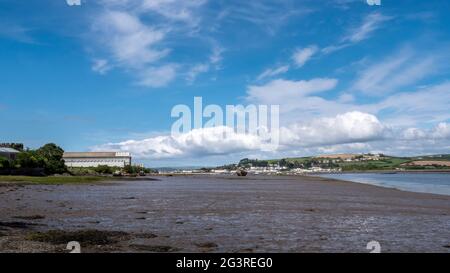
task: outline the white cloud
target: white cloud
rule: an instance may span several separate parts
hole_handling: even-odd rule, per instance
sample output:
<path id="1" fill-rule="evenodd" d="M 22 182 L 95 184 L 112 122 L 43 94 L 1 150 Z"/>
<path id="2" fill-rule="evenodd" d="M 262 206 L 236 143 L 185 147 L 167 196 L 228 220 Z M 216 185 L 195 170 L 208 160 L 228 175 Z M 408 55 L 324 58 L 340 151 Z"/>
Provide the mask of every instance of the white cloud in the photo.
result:
<path id="1" fill-rule="evenodd" d="M 312 13 L 314 10 L 303 5 L 299 6 L 293 5 L 292 1 L 279 0 L 277 1 L 214 1 L 214 3 L 218 3 L 220 11 L 217 17 L 220 21 L 235 22 L 247 25 L 250 23 L 255 25 L 263 29 L 270 35 L 275 35 L 279 29 L 293 17 L 300 18 Z"/>
<path id="2" fill-rule="evenodd" d="M 203 73 L 209 72 L 212 68 L 219 70 L 221 66 L 222 58 L 223 60 L 222 53 L 226 50 L 221 47 L 217 45 L 214 45 L 212 49 L 212 53 L 209 57 L 208 62 L 196 64 L 191 66 L 189 70 L 186 73 L 186 80 L 189 85 L 193 84 L 198 76 L 199 75 Z"/>
<path id="3" fill-rule="evenodd" d="M 284 65 L 272 69 L 272 68 L 267 69 L 258 76 L 257 79 L 258 81 L 263 79 L 273 77 L 278 75 L 283 74 L 289 71 L 290 66 L 288 65 Z"/>
<path id="4" fill-rule="evenodd" d="M 383 120 L 393 125 L 402 127 L 429 126 L 450 119 L 450 112 L 448 108 L 450 104 L 450 82 L 445 82 L 434 85 L 417 88 L 409 88 L 404 92 L 396 92 L 383 98 L 364 103 L 358 102 L 353 93 L 341 92 L 336 98 L 325 92 L 334 90 L 338 84 L 338 79 L 320 78 L 296 81 L 280 79 L 273 80 L 268 83 L 248 86 L 246 100 L 251 103 L 258 104 L 280 105 L 281 123 L 287 123 L 301 120 L 309 120 L 316 117 L 331 116 L 350 111 L 360 111 L 382 116 Z"/>
<path id="5" fill-rule="evenodd" d="M 199 17 L 195 15 L 195 10 L 203 5 L 208 1 L 204 0 L 186 0 L 182 1 L 174 0 L 143 0 L 141 8 L 145 10 L 153 11 L 171 20 L 180 21 L 194 26 L 199 25 L 200 21 Z"/>
<path id="6" fill-rule="evenodd" d="M 349 30 L 347 35 L 343 37 L 339 43 L 332 45 L 326 47 L 321 50 L 322 53 L 327 54 L 344 49 L 369 38 L 376 30 L 380 29 L 385 22 L 389 21 L 393 18 L 382 14 L 377 12 L 375 12 L 366 16 L 360 25 L 353 28 Z"/>
<path id="7" fill-rule="evenodd" d="M 314 54 L 317 53 L 318 49 L 319 48 L 315 45 L 312 45 L 305 48 L 300 48 L 295 51 L 292 57 L 297 67 L 301 67 L 305 65 L 305 63 L 309 61 Z"/>
<path id="8" fill-rule="evenodd" d="M 220 64 L 223 59 L 223 57 L 222 55 L 225 50 L 225 49 L 219 46 L 215 45 L 213 48 L 212 53 L 209 58 L 209 60 L 210 64 L 215 65 L 216 69 L 218 69 L 220 68 Z"/>
<path id="9" fill-rule="evenodd" d="M 399 140 L 404 140 L 408 141 L 415 140 L 435 140 L 446 139 L 450 138 L 450 124 L 448 123 L 443 122 L 438 124 L 434 127 L 430 129 L 410 128 L 405 129 L 401 132 Z"/>
<path id="10" fill-rule="evenodd" d="M 343 93 L 339 96 L 338 100 L 339 102 L 344 103 L 348 103 L 353 102 L 355 101 L 355 97 L 351 94 L 347 93 Z"/>
<path id="11" fill-rule="evenodd" d="M 103 150 L 124 151 L 131 152 L 136 158 L 148 158 L 152 159 L 159 158 L 187 157 L 196 155 L 201 156 L 215 155 L 233 153 L 245 151 L 258 150 L 262 149 L 264 144 L 257 136 L 248 134 L 236 134 L 232 128 L 222 126 L 209 128 L 195 129 L 187 133 L 176 136 L 166 135 L 153 137 L 141 140 L 132 140 L 116 143 L 110 143 L 94 147 L 92 150 L 99 151 Z M 222 137 L 225 132 L 226 138 Z"/>
<path id="12" fill-rule="evenodd" d="M 413 140 L 422 139 L 426 138 L 427 135 L 425 131 L 421 129 L 417 128 L 408 128 L 402 132 L 402 135 L 401 135 L 404 140 Z"/>
<path id="13" fill-rule="evenodd" d="M 281 79 L 273 80 L 263 85 L 252 85 L 247 88 L 247 101 L 257 104 L 280 105 L 280 111 L 285 113 L 297 109 L 305 110 L 308 108 L 313 111 L 313 109 L 318 105 L 323 105 L 324 99 L 312 95 L 331 90 L 335 88 L 338 82 L 336 79 L 322 78 L 315 78 L 317 79 L 307 80 L 293 81 Z M 303 112 L 302 111 L 304 117 L 308 113 Z"/>
<path id="14" fill-rule="evenodd" d="M 107 73 L 111 68 L 111 67 L 109 64 L 108 60 L 102 59 L 95 59 L 93 63 L 92 68 L 93 71 L 98 73 L 102 75 Z"/>
<path id="15" fill-rule="evenodd" d="M 399 126 L 416 126 L 416 124 L 423 124 L 421 125 L 436 123 L 450 119 L 450 113 L 449 109 L 450 101 L 450 82 L 446 82 L 433 86 L 424 87 L 414 91 L 397 93 L 387 97 L 379 102 L 361 106 L 371 112 L 377 113 L 388 112 L 384 119 L 390 123 Z"/>
<path id="16" fill-rule="evenodd" d="M 180 21 L 191 26 L 194 26 L 200 22 L 199 18 L 196 14 L 196 10 L 202 6 L 208 1 L 204 0 L 186 0 L 182 1 L 172 0 L 102 0 L 103 5 L 108 8 L 120 8 L 137 13 L 147 13 L 151 12 L 168 20 L 175 21 Z"/>
<path id="17" fill-rule="evenodd" d="M 166 33 L 162 30 L 154 28 L 144 25 L 138 17 L 126 12 L 118 11 L 106 11 L 101 14 L 94 24 L 94 29 L 97 35 L 100 35 L 103 45 L 109 48 L 115 59 L 120 64 L 128 67 L 139 68 L 146 64 L 153 63 L 167 55 L 169 51 L 168 49 L 157 49 L 156 44 L 162 40 Z"/>
<path id="18" fill-rule="evenodd" d="M 176 135 L 163 134 L 138 140 L 134 139 L 115 143 L 109 143 L 93 147 L 92 150 L 99 151 L 109 150 L 131 152 L 135 158 L 145 159 L 195 158 L 199 159 L 207 157 L 224 156 L 228 158 L 238 158 L 242 156 L 254 155 L 278 157 L 345 152 L 375 152 L 379 152 L 392 155 L 408 155 L 430 153 L 441 153 L 450 147 L 450 123 L 442 122 L 430 129 L 407 128 L 395 127 L 380 121 L 375 115 L 359 111 L 351 111 L 332 116 L 312 119 L 308 121 L 297 121 L 280 127 L 280 144 L 277 150 L 267 151 L 269 143 L 256 135 L 236 133 L 232 128 L 222 126 L 210 128 L 195 129 L 187 133 Z"/>
<path id="19" fill-rule="evenodd" d="M 225 154 L 230 155 L 246 152 L 258 152 L 265 151 L 270 144 L 256 135 L 236 133 L 232 128 L 221 126 L 210 128 L 195 129 L 187 133 L 174 136 L 170 135 L 162 135 L 139 140 L 131 140 L 115 143 L 109 143 L 92 148 L 96 151 L 107 150 L 132 152 L 134 157 L 150 159 L 185 157 L 200 157 Z M 280 152 L 297 148 L 302 148 L 341 143 L 367 142 L 382 138 L 385 128 L 374 115 L 358 112 L 350 112 L 334 117 L 317 119 L 307 123 L 300 123 L 281 128 Z"/>
<path id="20" fill-rule="evenodd" d="M 436 57 L 432 55 L 425 56 L 422 54 L 418 54 L 407 48 L 403 48 L 397 53 L 384 59 L 380 62 L 368 67 L 360 73 L 352 88 L 370 95 L 380 95 L 397 91 L 398 88 L 407 86 L 418 82 L 431 74 L 435 73 L 438 66 Z"/>
<path id="21" fill-rule="evenodd" d="M 450 123 L 447 123 L 441 122 L 432 130 L 431 135 L 433 138 L 440 139 L 450 139 Z"/>
<path id="22" fill-rule="evenodd" d="M 89 37 L 95 42 L 102 56 L 106 55 L 105 50 L 109 57 L 95 60 L 92 69 L 102 75 L 112 68 L 119 68 L 133 75 L 136 79 L 137 84 L 148 87 L 161 87 L 169 84 L 176 76 L 178 67 L 188 67 L 165 62 L 165 58 L 173 50 L 167 46 L 167 40 L 183 35 L 188 36 L 191 31 L 195 31 L 201 20 L 197 13 L 207 0 L 188 0 L 184 1 L 166 0 L 103 0 L 99 2 L 102 7 L 92 21 L 92 31 Z M 211 62 L 218 66 L 220 62 L 223 49 L 218 47 L 213 49 L 211 57 Z"/>
<path id="23" fill-rule="evenodd" d="M 342 40 L 347 41 L 352 43 L 356 43 L 369 38 L 372 33 L 380 28 L 384 22 L 388 21 L 392 19 L 392 17 L 383 15 L 383 14 L 376 12 L 370 14 L 366 17 L 361 25 L 351 30 L 349 34 Z"/>
<path id="24" fill-rule="evenodd" d="M 295 123 L 283 129 L 280 134 L 282 141 L 285 145 L 307 146 L 336 144 L 360 142 L 364 142 L 376 140 L 383 138 L 385 133 L 386 127 L 373 115 L 357 111 L 353 111 L 338 115 L 332 118 L 320 118 L 304 123 Z"/>
<path id="25" fill-rule="evenodd" d="M 209 64 L 198 64 L 196 65 L 195 65 L 188 71 L 186 77 L 186 81 L 189 83 L 187 84 L 192 84 L 196 79 L 199 74 L 208 72 L 210 68 Z"/>
<path id="26" fill-rule="evenodd" d="M 164 66 L 156 67 L 150 67 L 140 72 L 139 78 L 140 78 L 138 84 L 143 86 L 156 88 L 165 86 L 175 78 L 176 74 L 176 66 L 169 64 Z"/>
<path id="27" fill-rule="evenodd" d="M 336 79 L 322 78 L 318 78 L 306 81 L 304 80 L 297 81 L 293 81 L 281 79 L 274 80 L 264 85 L 249 86 L 247 92 L 249 100 L 264 103 L 274 103 L 298 99 L 310 94 L 312 94 L 330 90 L 336 87 L 338 81 Z"/>

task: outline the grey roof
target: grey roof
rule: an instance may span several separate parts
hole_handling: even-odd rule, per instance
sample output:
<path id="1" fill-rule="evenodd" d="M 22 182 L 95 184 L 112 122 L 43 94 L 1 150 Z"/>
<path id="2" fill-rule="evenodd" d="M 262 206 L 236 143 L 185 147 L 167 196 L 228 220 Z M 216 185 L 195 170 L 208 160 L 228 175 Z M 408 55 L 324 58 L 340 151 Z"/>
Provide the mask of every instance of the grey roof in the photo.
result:
<path id="1" fill-rule="evenodd" d="M 63 154 L 63 158 L 101 158 L 120 157 L 130 157 L 132 156 L 128 153 L 122 153 L 125 155 L 121 155 L 121 153 L 113 152 L 66 152 Z"/>
<path id="2" fill-rule="evenodd" d="M 0 153 L 20 153 L 20 152 L 14 149 L 10 148 L 6 148 L 0 147 Z"/>

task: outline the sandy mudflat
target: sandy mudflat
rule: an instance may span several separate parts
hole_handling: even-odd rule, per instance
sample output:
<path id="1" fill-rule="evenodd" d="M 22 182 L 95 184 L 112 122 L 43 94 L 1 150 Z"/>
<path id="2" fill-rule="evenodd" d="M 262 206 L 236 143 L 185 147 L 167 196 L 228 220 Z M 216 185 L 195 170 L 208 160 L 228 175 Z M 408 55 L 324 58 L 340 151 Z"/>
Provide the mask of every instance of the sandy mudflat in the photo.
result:
<path id="1" fill-rule="evenodd" d="M 84 240 L 85 230 L 97 230 L 93 236 L 102 235 L 99 240 L 82 242 L 82 251 L 89 252 L 311 252 L 368 252 L 365 245 L 374 239 L 380 243 L 382 252 L 450 252 L 450 196 L 413 193 L 361 184 L 331 180 L 315 177 L 266 177 L 262 176 L 244 177 L 181 176 L 177 177 L 157 177 L 160 181 L 138 181 L 116 182 L 88 185 L 45 186 L 41 185 L 15 186 L 0 186 L 0 252 L 65 252 L 65 245 L 57 240 L 48 241 L 37 232 L 60 230 L 71 232 L 80 231 L 82 235 L 74 233 L 63 234 L 62 241 L 72 239 Z M 101 233 L 105 231 L 121 231 L 117 233 Z"/>

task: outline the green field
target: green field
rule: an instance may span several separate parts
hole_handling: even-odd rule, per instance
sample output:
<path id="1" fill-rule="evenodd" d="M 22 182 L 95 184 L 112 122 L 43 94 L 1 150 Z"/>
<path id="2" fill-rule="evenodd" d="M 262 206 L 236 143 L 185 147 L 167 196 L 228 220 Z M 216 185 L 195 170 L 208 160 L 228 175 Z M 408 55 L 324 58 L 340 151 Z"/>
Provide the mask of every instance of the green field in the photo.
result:
<path id="1" fill-rule="evenodd" d="M 342 169 L 343 171 L 362 170 L 392 170 L 398 168 L 405 168 L 399 165 L 412 161 L 411 160 L 410 158 L 388 157 L 384 158 L 386 159 L 375 161 L 352 162 L 345 162 L 339 163 L 339 165 Z"/>

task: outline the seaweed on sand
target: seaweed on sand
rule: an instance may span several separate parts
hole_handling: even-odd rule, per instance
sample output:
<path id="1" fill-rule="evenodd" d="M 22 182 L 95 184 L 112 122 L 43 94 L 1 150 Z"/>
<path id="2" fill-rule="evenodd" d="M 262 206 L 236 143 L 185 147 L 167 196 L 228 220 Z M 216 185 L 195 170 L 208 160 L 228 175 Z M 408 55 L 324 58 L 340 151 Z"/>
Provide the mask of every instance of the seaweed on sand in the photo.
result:
<path id="1" fill-rule="evenodd" d="M 53 244 L 66 244 L 71 241 L 76 241 L 83 245 L 107 245 L 117 243 L 119 238 L 129 235 L 127 233 L 118 231 L 111 231 L 89 230 L 71 231 L 53 230 L 43 232 L 35 232 L 28 235 L 26 239 L 33 241 L 45 242 Z"/>

